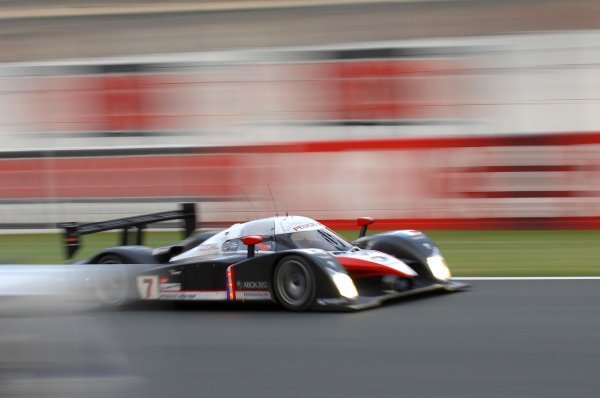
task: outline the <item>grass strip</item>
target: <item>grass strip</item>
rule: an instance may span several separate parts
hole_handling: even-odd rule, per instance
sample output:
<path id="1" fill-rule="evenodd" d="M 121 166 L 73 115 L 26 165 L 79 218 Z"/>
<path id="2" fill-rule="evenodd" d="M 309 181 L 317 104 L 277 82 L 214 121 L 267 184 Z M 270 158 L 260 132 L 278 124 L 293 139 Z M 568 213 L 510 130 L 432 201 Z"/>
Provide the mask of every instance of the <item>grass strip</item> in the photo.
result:
<path id="1" fill-rule="evenodd" d="M 455 276 L 600 276 L 600 231 L 430 231 L 426 232 L 440 248 Z M 8 234 L 0 236 L 0 263 L 9 264 L 56 264 L 65 263 L 64 251 L 61 234 Z M 82 247 L 75 259 L 84 259 L 105 248 L 118 245 L 120 234 L 111 232 L 82 236 Z M 179 241 L 182 233 L 172 231 L 146 233 L 146 243 L 150 246 L 155 247 Z M 357 235 L 357 231 L 340 231 L 341 235 L 352 241 Z"/>

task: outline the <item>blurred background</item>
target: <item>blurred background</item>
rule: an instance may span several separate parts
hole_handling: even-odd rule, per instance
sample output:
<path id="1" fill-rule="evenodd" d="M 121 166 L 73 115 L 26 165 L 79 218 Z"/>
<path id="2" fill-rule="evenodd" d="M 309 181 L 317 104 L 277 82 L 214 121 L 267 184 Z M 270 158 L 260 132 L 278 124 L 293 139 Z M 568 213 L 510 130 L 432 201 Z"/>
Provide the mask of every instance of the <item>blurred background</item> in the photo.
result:
<path id="1" fill-rule="evenodd" d="M 380 228 L 404 226 L 439 229 L 574 227 L 597 227 L 600 214 L 599 189 L 600 61 L 600 4 L 595 1 L 438 1 L 310 0 L 152 1 L 1 0 L 0 11 L 0 227 L 50 227 L 63 220 L 90 221 L 173 208 L 173 204 L 184 200 L 200 203 L 203 227 L 272 214 L 276 210 L 304 214 L 340 228 L 350 226 L 348 220 L 367 214 L 378 219 Z"/>
<path id="2" fill-rule="evenodd" d="M 441 246 L 456 275 L 595 274 L 600 219 L 600 3 L 592 1 L 525 0 L 521 1 L 329 0 L 126 1 L 0 0 L 0 263 L 55 263 L 65 261 L 56 223 L 67 221 L 90 222 L 175 209 L 181 201 L 197 203 L 200 228 L 212 228 L 284 212 L 316 218 L 353 240 L 356 218 L 367 215 L 376 218 L 375 229 L 423 229 Z M 80 259 L 117 241 L 109 233 L 86 237 Z M 147 244 L 162 245 L 179 239 L 177 232 L 152 233 Z"/>

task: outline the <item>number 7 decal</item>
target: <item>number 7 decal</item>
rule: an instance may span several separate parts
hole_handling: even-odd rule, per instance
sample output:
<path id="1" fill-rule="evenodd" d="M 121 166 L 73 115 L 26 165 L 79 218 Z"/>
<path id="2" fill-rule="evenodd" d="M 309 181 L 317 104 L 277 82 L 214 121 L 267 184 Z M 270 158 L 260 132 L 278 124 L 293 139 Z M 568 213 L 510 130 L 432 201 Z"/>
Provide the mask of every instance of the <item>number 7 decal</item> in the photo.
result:
<path id="1" fill-rule="evenodd" d="M 137 276 L 137 287 L 141 298 L 145 300 L 152 299 L 158 299 L 159 297 L 158 280 L 158 276 Z"/>

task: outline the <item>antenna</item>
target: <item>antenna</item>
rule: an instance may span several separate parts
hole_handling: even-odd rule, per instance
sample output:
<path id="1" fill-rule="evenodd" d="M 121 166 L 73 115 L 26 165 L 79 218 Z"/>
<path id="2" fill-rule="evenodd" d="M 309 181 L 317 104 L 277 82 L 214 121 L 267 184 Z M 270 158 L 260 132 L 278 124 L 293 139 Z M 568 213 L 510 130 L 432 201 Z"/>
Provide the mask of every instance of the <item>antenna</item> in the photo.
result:
<path id="1" fill-rule="evenodd" d="M 250 201 L 249 197 L 246 192 L 242 186 L 240 186 L 240 188 L 242 191 L 246 199 L 250 205 L 254 214 L 254 218 L 256 218 L 257 217 L 257 213 L 255 208 L 252 202 L 253 201 Z"/>
<path id="2" fill-rule="evenodd" d="M 278 213 L 274 199 L 270 186 L 270 184 L 267 184 L 269 191 L 273 204 L 276 216 L 278 216 Z"/>

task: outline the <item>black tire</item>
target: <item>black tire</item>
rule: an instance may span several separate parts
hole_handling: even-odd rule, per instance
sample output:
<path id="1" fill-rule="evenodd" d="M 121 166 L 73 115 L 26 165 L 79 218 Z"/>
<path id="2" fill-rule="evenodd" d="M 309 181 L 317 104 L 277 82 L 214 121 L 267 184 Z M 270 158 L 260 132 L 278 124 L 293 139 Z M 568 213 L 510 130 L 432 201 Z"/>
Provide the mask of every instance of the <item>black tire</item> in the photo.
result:
<path id="1" fill-rule="evenodd" d="M 94 293 L 101 306 L 112 308 L 117 308 L 122 306 L 128 302 L 129 292 L 129 279 L 127 273 L 124 268 L 117 266 L 104 268 L 98 265 L 94 272 L 93 283 Z M 119 256 L 115 254 L 107 254 L 102 256 L 98 259 L 97 264 L 102 265 L 116 265 L 124 263 L 123 259 Z"/>
<path id="2" fill-rule="evenodd" d="M 123 259 L 119 256 L 114 254 L 107 254 L 100 257 L 97 262 L 99 264 L 124 264 L 124 263 Z"/>
<path id="3" fill-rule="evenodd" d="M 273 280 L 273 289 L 278 302 L 286 308 L 293 311 L 303 311 L 311 307 L 315 301 L 316 291 L 316 282 L 314 274 L 310 266 L 306 260 L 299 256 L 285 256 L 278 264 L 275 269 Z"/>

